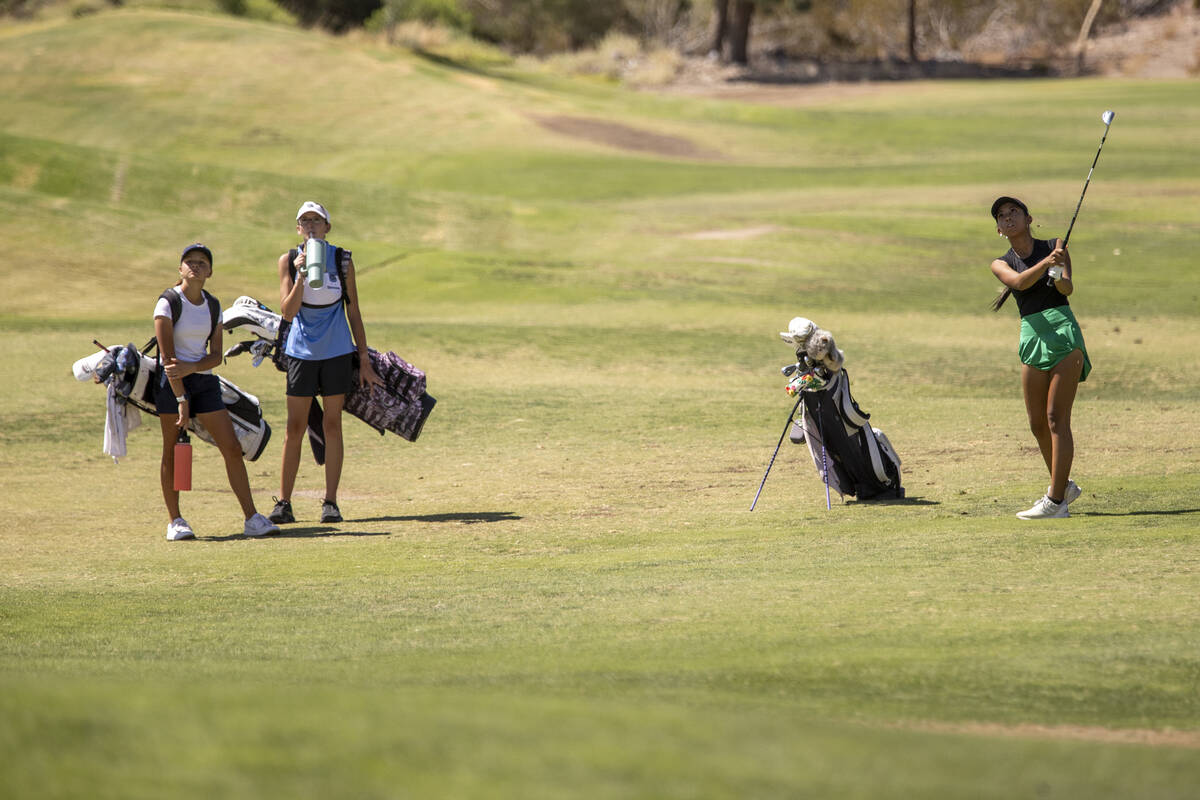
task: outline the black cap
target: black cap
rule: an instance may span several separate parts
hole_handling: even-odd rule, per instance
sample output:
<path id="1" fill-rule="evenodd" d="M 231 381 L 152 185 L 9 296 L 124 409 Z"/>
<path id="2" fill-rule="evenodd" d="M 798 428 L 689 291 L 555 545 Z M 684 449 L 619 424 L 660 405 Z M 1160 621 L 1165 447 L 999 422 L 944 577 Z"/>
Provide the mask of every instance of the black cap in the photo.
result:
<path id="1" fill-rule="evenodd" d="M 1011 203 L 1022 209 L 1027 216 L 1029 214 L 1027 206 L 1021 200 L 1008 196 L 1001 196 L 994 201 L 991 207 L 991 213 L 994 219 L 998 218 L 998 214 L 1001 206 L 1006 203 Z"/>
<path id="2" fill-rule="evenodd" d="M 211 252 L 207 246 L 197 242 L 187 246 L 183 251 L 180 259 L 182 262 L 190 252 L 197 251 L 203 252 L 208 258 L 210 265 L 213 265 L 213 257 Z"/>

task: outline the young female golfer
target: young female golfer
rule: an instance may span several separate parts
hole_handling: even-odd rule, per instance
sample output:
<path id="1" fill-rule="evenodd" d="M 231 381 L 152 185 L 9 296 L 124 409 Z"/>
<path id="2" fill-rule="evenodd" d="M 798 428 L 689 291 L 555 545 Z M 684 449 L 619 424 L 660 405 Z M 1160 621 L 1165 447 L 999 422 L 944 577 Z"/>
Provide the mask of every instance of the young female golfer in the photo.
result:
<path id="1" fill-rule="evenodd" d="M 290 523 L 296 521 L 290 500 L 299 468 L 301 445 L 307 427 L 309 410 L 316 395 L 324 396 L 323 430 L 325 445 L 325 491 L 320 522 L 342 522 L 337 496 L 344 456 L 341 420 L 346 393 L 352 389 L 352 359 L 359 358 L 359 384 L 384 384 L 371 366 L 358 299 L 353 261 L 349 252 L 323 242 L 331 229 L 330 215 L 322 205 L 308 200 L 297 211 L 296 231 L 301 237 L 301 245 L 278 258 L 282 318 L 291 322 L 284 348 L 288 360 L 286 400 L 287 420 L 283 450 L 280 495 L 269 517 L 275 523 Z M 325 267 L 320 287 L 312 287 L 306 277 L 306 243 L 313 238 L 324 244 Z"/>
<path id="2" fill-rule="evenodd" d="M 179 430 L 194 416 L 211 435 L 223 456 L 229 483 L 241 506 L 245 519 L 243 534 L 256 537 L 279 532 L 278 528 L 255 510 L 241 448 L 221 396 L 220 384 L 211 370 L 222 361 L 222 330 L 213 308 L 219 310 L 219 303 L 202 288 L 213 271 L 212 253 L 206 246 L 198 243 L 184 248 L 179 269 L 180 281 L 160 297 L 154 311 L 154 324 L 162 367 L 156 387 L 155 399 L 163 440 L 160 480 L 169 520 L 166 537 L 170 541 L 196 538 L 193 530 L 180 513 L 179 492 L 174 489 L 174 452 Z"/>
<path id="3" fill-rule="evenodd" d="M 1074 290 L 1070 257 L 1061 240 L 1034 240 L 1030 231 L 1032 219 L 1025 204 L 1016 198 L 1001 196 L 990 207 L 1000 235 L 1009 239 L 1010 251 L 991 262 L 991 270 L 1006 287 L 993 305 L 997 311 L 1010 293 L 1015 296 L 1021 320 L 1019 354 L 1022 364 L 1022 387 L 1030 426 L 1051 476 L 1047 493 L 1029 509 L 1016 514 L 1021 520 L 1069 517 L 1068 505 L 1081 495 L 1081 490 L 1069 477 L 1074 455 L 1070 416 L 1078 385 L 1092 370 L 1081 331 L 1067 300 Z"/>

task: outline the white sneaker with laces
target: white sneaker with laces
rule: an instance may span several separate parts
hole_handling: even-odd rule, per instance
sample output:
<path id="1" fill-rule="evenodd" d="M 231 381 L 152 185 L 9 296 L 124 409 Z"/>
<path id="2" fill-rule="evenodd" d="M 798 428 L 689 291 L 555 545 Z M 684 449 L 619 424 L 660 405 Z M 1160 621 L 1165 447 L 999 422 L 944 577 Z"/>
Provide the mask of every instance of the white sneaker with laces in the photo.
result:
<path id="1" fill-rule="evenodd" d="M 169 541 L 175 541 L 191 539 L 195 539 L 195 534 L 188 523 L 183 518 L 179 517 L 170 522 L 167 527 L 166 538 Z"/>
<path id="2" fill-rule="evenodd" d="M 1016 514 L 1018 518 L 1027 520 L 1057 518 L 1069 518 L 1068 502 L 1055 503 L 1047 496 L 1043 496 L 1028 510 Z"/>
<path id="3" fill-rule="evenodd" d="M 250 537 L 261 537 L 270 534 L 279 533 L 281 529 L 260 513 L 256 513 L 244 522 L 244 535 Z"/>
<path id="4" fill-rule="evenodd" d="M 1069 479 L 1065 492 L 1064 499 L 1064 504 L 1068 505 L 1078 499 L 1082 494 L 1082 490 L 1074 481 Z M 1052 488 L 1048 486 L 1046 493 L 1048 497 L 1051 489 Z"/>

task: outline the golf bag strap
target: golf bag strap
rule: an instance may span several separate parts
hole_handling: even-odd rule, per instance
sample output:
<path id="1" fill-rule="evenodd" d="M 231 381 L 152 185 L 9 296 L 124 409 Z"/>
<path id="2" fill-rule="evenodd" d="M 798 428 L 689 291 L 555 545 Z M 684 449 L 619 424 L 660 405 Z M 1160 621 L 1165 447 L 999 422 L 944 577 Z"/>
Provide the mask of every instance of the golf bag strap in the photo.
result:
<path id="1" fill-rule="evenodd" d="M 848 374 L 842 369 L 835 378 L 836 386 L 834 387 L 836 404 L 840 414 L 848 427 L 852 426 L 856 429 L 863 427 L 869 421 L 869 415 L 864 413 L 858 408 L 850 394 Z M 848 434 L 854 431 L 848 430 Z"/>
<path id="2" fill-rule="evenodd" d="M 302 306 L 310 308 L 326 308 L 339 303 L 348 304 L 349 302 L 345 279 L 345 261 L 352 257 L 351 252 L 339 246 L 335 248 L 335 265 L 339 281 L 342 287 L 340 300 L 333 303 L 319 304 L 302 303 Z M 294 283 L 297 279 L 297 271 L 295 262 L 299 252 L 298 248 L 291 248 L 288 254 L 290 275 Z"/>

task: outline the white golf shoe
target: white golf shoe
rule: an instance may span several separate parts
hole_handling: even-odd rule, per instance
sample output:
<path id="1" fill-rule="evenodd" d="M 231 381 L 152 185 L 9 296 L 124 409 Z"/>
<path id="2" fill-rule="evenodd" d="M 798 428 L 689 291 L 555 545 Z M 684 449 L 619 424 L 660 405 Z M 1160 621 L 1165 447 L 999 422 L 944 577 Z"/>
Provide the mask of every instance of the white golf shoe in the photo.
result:
<path id="1" fill-rule="evenodd" d="M 244 522 L 244 535 L 250 537 L 261 537 L 270 534 L 276 534 L 280 532 L 279 527 L 273 523 L 266 517 L 260 513 L 256 513 Z"/>
<path id="2" fill-rule="evenodd" d="M 1079 498 L 1082 494 L 1082 490 L 1074 481 L 1069 479 L 1065 492 L 1064 499 L 1064 504 L 1069 505 Z M 1046 494 L 1049 496 L 1051 488 L 1048 486 Z"/>
<path id="3" fill-rule="evenodd" d="M 1055 503 L 1047 496 L 1043 496 L 1028 510 L 1016 513 L 1018 518 L 1027 520 L 1059 518 L 1066 518 L 1070 516 L 1067 502 Z"/>
<path id="4" fill-rule="evenodd" d="M 187 521 L 180 517 L 173 520 L 167 525 L 166 539 L 169 541 L 175 541 L 191 539 L 195 539 L 195 534 Z"/>

